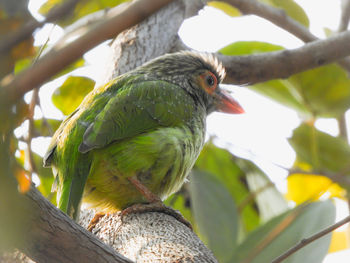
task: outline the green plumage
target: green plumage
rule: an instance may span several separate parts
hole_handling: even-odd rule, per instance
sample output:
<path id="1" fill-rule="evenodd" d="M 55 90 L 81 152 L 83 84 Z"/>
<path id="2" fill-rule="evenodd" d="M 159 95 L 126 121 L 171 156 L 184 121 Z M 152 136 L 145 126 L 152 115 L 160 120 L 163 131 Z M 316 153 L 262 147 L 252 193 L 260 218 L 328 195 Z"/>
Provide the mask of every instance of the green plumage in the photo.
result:
<path id="1" fill-rule="evenodd" d="M 198 76 L 209 70 L 220 78 L 219 73 L 213 69 L 213 65 L 197 54 L 183 52 L 165 56 L 151 62 L 131 72 L 125 74 L 88 94 L 81 104 L 61 125 L 53 137 L 52 142 L 44 159 L 45 166 L 52 166 L 56 177 L 55 187 L 58 194 L 58 207 L 73 217 L 77 217 L 81 199 L 105 212 L 123 209 L 133 204 L 148 202 L 127 178 L 134 176 L 153 193 L 163 200 L 180 188 L 198 156 L 203 145 L 205 133 L 205 121 L 210 105 L 208 101 L 209 96 L 198 84 Z"/>

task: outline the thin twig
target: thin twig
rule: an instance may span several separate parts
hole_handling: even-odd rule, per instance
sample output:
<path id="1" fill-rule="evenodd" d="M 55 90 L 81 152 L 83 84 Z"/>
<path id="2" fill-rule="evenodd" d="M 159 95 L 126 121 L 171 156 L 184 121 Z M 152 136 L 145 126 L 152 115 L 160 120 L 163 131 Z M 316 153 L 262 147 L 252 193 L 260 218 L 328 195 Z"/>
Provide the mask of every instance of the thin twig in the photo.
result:
<path id="1" fill-rule="evenodd" d="M 31 101 L 29 105 L 28 116 L 29 125 L 28 126 L 28 134 L 26 139 L 28 160 L 30 175 L 30 179 L 32 178 L 32 174 L 33 172 L 37 173 L 37 168 L 34 160 L 33 153 L 31 148 L 34 129 L 34 116 L 35 108 L 39 103 L 39 88 L 37 87 L 35 88 L 34 88 Z M 41 47 L 37 55 L 33 61 L 32 64 L 33 65 L 36 63 L 42 54 L 48 43 L 54 27 L 53 26 L 45 42 Z"/>
<path id="2" fill-rule="evenodd" d="M 279 263 L 286 259 L 288 257 L 307 245 L 331 232 L 349 222 L 350 222 L 350 216 L 347 216 L 342 220 L 323 230 L 313 235 L 308 238 L 303 239 L 297 244 L 293 247 L 272 261 L 271 263 Z"/>
<path id="3" fill-rule="evenodd" d="M 261 251 L 265 248 L 283 232 L 287 227 L 291 225 L 296 218 L 302 211 L 305 206 L 303 205 L 302 205 L 298 207 L 279 222 L 264 238 L 260 241 L 258 245 L 254 247 L 248 256 L 240 263 L 249 263 L 253 261 Z"/>

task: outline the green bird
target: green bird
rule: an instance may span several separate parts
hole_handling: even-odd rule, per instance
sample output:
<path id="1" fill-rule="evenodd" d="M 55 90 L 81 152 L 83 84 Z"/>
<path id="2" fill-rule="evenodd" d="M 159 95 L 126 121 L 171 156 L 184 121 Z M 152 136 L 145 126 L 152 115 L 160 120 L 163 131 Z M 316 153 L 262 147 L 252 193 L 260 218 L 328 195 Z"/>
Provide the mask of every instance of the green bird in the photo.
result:
<path id="1" fill-rule="evenodd" d="M 207 115 L 215 111 L 230 113 L 243 113 L 243 108 L 218 86 L 224 77 L 224 69 L 214 56 L 190 52 L 179 52 L 159 57 L 95 89 L 86 96 L 78 108 L 64 120 L 54 135 L 44 159 L 44 167 L 52 167 L 55 177 L 53 188 L 57 191 L 57 206 L 76 220 L 82 200 L 98 210 L 105 213 L 119 211 L 136 204 L 153 203 L 161 202 L 181 187 L 194 164 L 204 144 Z"/>

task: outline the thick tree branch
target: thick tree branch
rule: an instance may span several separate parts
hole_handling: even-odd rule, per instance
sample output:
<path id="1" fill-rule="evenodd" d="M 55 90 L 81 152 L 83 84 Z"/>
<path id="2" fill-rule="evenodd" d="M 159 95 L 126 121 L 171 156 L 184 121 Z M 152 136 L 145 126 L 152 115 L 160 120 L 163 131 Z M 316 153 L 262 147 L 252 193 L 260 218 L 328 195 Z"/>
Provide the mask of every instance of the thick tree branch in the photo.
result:
<path id="1" fill-rule="evenodd" d="M 223 63 L 226 68 L 227 74 L 224 82 L 231 84 L 252 84 L 278 78 L 286 78 L 294 74 L 323 65 L 331 63 L 350 55 L 350 32 L 344 32 L 323 40 L 319 40 L 308 43 L 299 48 L 274 52 L 250 55 L 248 56 L 229 56 L 219 55 L 219 58 Z"/>
<path id="2" fill-rule="evenodd" d="M 283 9 L 279 9 L 257 1 L 255 0 L 247 0 L 249 1 L 241 0 L 222 0 L 238 8 L 242 13 L 247 14 L 251 14 L 256 15 L 265 19 L 271 22 L 277 26 L 284 29 L 288 32 L 292 34 L 300 39 L 305 42 L 311 42 L 319 39 L 314 35 L 304 26 L 297 21 L 288 16 Z M 344 59 L 338 62 L 343 68 L 350 72 L 350 60 Z"/>
<path id="3" fill-rule="evenodd" d="M 120 255 L 111 248 L 106 245 L 85 229 L 80 226 L 62 212 L 55 207 L 47 200 L 34 188 L 29 191 L 25 196 L 26 200 L 30 205 L 31 211 L 27 211 L 26 215 L 28 216 L 27 222 L 29 223 L 27 231 L 22 235 L 26 242 L 23 242 L 24 246 L 19 248 L 28 256 L 37 262 L 115 262 L 126 263 L 131 261 Z"/>
<path id="4" fill-rule="evenodd" d="M 117 35 L 124 30 L 142 21 L 147 17 L 173 0 L 152 0 L 152 4 L 147 0 L 137 0 L 130 3 L 123 4 L 112 10 L 105 16 L 104 20 L 97 24 L 76 40 L 62 47 L 57 46 L 44 56 L 32 67 L 17 76 L 13 78 L 7 78 L 0 83 L 0 110 L 5 109 L 15 102 L 27 92 L 42 84 L 65 67 L 79 58 L 87 51 L 100 43 Z"/>
<path id="5" fill-rule="evenodd" d="M 136 262 L 151 263 L 178 262 L 185 262 L 192 263 L 196 262 L 207 263 L 217 263 L 212 253 L 203 244 L 193 231 L 173 217 L 163 213 L 153 212 L 138 214 L 131 214 L 124 217 L 121 222 L 120 212 L 107 215 L 101 219 L 92 231 L 99 238 L 118 252 Z M 93 211 L 83 210 L 80 222 L 86 228 L 93 215 Z"/>
<path id="6" fill-rule="evenodd" d="M 265 19 L 271 22 L 279 27 L 284 29 L 294 35 L 300 39 L 305 42 L 309 42 L 313 41 L 318 38 L 312 34 L 308 29 L 298 22 L 287 15 L 283 9 L 278 9 L 274 7 L 268 5 L 255 0 L 223 0 L 223 2 L 226 2 L 234 6 L 239 9 L 242 13 L 247 15 L 249 14 L 256 15 Z"/>
<path id="7" fill-rule="evenodd" d="M 350 0 L 343 0 L 342 10 L 341 17 L 338 29 L 338 32 L 341 32 L 347 30 L 350 18 Z"/>

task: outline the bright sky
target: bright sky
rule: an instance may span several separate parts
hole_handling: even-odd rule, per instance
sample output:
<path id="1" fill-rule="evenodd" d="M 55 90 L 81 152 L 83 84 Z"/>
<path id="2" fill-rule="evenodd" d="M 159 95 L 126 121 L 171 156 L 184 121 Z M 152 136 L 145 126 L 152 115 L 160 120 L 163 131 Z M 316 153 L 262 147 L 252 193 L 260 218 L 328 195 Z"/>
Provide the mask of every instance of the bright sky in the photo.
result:
<path id="1" fill-rule="evenodd" d="M 292 130 L 300 124 L 300 120 L 296 112 L 248 90 L 244 88 L 230 86 L 234 96 L 245 109 L 246 114 L 242 115 L 231 116 L 219 113 L 208 116 L 208 134 L 217 136 L 219 145 L 228 146 L 231 151 L 238 155 L 255 161 L 270 177 L 282 192 L 286 192 L 286 171 L 278 166 L 287 167 L 292 166 L 295 156 L 293 149 L 288 145 L 287 138 L 292 135 Z M 204 8 L 199 15 L 185 21 L 179 32 L 180 36 L 187 45 L 196 50 L 213 52 L 235 41 L 250 40 L 263 41 L 283 46 L 287 48 L 296 48 L 303 44 L 300 40 L 288 33 L 261 18 L 250 16 L 232 18 L 213 8 Z M 324 38 L 323 28 L 337 29 L 340 13 L 340 0 L 295 0 L 303 7 L 310 19 L 310 31 L 320 38 Z M 106 45 L 101 45 L 89 52 L 84 57 L 90 65 L 75 71 L 74 75 L 86 76 L 98 80 L 103 76 L 106 62 L 111 53 Z M 43 86 L 40 92 L 40 98 L 45 116 L 49 118 L 63 118 L 62 113 L 51 104 L 51 95 L 56 88 L 63 83 L 66 77 L 62 77 Z M 63 30 L 57 26 L 52 29 L 52 24 L 48 25 L 36 33 L 35 44 L 39 45 L 44 43 L 52 30 L 50 43 L 57 41 L 63 34 Z M 335 120 L 329 119 L 322 119 L 317 122 L 317 128 L 333 135 L 338 134 L 338 128 Z M 350 251 L 329 254 L 324 263 L 344 263 L 349 261 Z M 50 138 L 38 138 L 33 141 L 33 150 L 41 155 L 46 151 Z M 32 0 L 28 3 L 35 18 L 42 19 L 36 11 L 45 0 Z M 338 211 L 337 220 L 344 217 L 349 210 L 340 200 L 337 204 Z M 35 115 L 38 117 L 42 114 L 37 110 Z M 16 134 L 20 134 L 23 130 L 18 129 Z"/>

